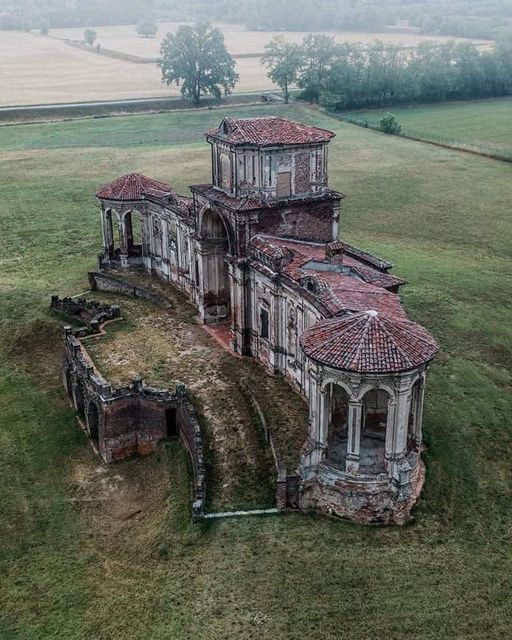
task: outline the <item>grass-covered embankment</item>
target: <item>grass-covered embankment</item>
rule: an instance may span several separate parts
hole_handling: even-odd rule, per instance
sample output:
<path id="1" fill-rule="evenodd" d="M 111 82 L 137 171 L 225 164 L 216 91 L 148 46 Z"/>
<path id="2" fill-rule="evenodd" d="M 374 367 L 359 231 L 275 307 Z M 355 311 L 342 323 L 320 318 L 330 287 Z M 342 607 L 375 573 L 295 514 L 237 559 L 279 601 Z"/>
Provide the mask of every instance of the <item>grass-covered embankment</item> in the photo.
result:
<path id="1" fill-rule="evenodd" d="M 50 293 L 73 294 L 87 289 L 86 271 L 94 267 L 101 234 L 93 194 L 96 186 L 132 169 L 169 181 L 182 192 L 188 184 L 209 180 L 211 158 L 200 132 L 221 119 L 222 112 L 127 117 L 101 121 L 0 128 L 0 215 L 2 224 L 0 358 L 0 550 L 0 638 L 21 640 L 64 639 L 263 638 L 382 639 L 503 638 L 512 634 L 509 600 L 512 569 L 510 549 L 512 528 L 510 359 L 512 342 L 510 254 L 512 183 L 508 164 L 366 131 L 290 105 L 280 112 L 334 129 L 338 135 L 331 145 L 330 182 L 346 193 L 342 225 L 345 238 L 395 262 L 397 272 L 412 283 L 403 292 L 409 315 L 428 326 L 438 338 L 442 351 L 429 376 L 425 421 L 428 475 L 415 523 L 404 528 L 366 528 L 318 517 L 298 515 L 218 522 L 204 529 L 188 522 L 189 490 L 186 456 L 177 448 L 163 449 L 156 455 L 103 468 L 88 447 L 59 386 L 60 336 L 58 322 L 47 310 Z"/>

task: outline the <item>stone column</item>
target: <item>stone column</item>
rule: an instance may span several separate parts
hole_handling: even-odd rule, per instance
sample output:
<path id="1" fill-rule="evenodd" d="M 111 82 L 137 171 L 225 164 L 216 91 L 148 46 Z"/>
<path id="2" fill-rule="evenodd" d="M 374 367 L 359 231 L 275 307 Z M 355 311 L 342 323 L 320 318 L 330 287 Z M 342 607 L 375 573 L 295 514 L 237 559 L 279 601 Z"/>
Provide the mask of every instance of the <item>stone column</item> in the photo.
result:
<path id="1" fill-rule="evenodd" d="M 418 386 L 416 392 L 416 409 L 414 417 L 414 431 L 413 435 L 416 446 L 420 449 L 422 442 L 422 432 L 423 412 L 425 389 L 425 378 L 423 377 L 418 380 Z"/>
<path id="2" fill-rule="evenodd" d="M 104 255 L 107 256 L 108 254 L 108 249 L 109 243 L 107 226 L 107 218 L 106 211 L 102 205 L 100 212 L 101 224 L 102 228 L 103 250 Z"/>
<path id="3" fill-rule="evenodd" d="M 407 450 L 407 441 L 409 414 L 409 407 L 410 387 L 406 387 L 401 389 L 396 398 L 395 419 L 395 436 L 391 453 L 393 457 L 397 458 L 405 455 Z"/>
<path id="4" fill-rule="evenodd" d="M 119 220 L 120 249 L 120 257 L 121 265 L 124 269 L 128 267 L 128 240 L 127 235 L 126 222 L 123 215 Z"/>
<path id="5" fill-rule="evenodd" d="M 362 401 L 350 400 L 348 410 L 348 431 L 347 444 L 346 467 L 347 473 L 354 473 L 358 471 L 360 459 L 360 443 L 361 433 L 362 411 Z"/>
<path id="6" fill-rule="evenodd" d="M 311 465 L 317 465 L 322 461 L 327 445 L 328 417 L 327 406 L 327 389 L 321 389 L 321 371 L 313 364 L 310 373 L 309 412 L 309 431 L 310 439 L 314 447 L 309 456 Z"/>
<path id="7" fill-rule="evenodd" d="M 230 261 L 228 264 L 229 268 L 230 290 L 231 318 L 232 344 L 233 351 L 242 355 L 246 355 L 249 351 L 248 338 L 248 332 L 246 312 L 246 300 L 247 270 L 246 265 L 244 261 Z"/>
<path id="8" fill-rule="evenodd" d="M 151 215 L 148 211 L 146 214 L 142 214 L 141 224 L 142 226 L 141 232 L 142 238 L 142 258 L 146 271 L 151 272 L 151 262 L 150 235 L 150 225 Z"/>
<path id="9" fill-rule="evenodd" d="M 395 400 L 392 396 L 388 402 L 388 406 L 385 443 L 385 458 L 386 462 L 393 460 L 395 456 L 396 423 L 396 405 Z"/>

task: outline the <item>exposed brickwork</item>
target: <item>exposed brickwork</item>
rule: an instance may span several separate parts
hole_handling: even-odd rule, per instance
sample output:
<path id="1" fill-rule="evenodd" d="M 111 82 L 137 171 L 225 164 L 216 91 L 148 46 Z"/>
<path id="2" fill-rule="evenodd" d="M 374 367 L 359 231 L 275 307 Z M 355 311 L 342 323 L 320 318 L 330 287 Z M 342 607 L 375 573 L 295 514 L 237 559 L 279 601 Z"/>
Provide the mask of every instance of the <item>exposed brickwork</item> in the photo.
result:
<path id="1" fill-rule="evenodd" d="M 72 402 L 80 417 L 94 446 L 106 463 L 121 460 L 135 453 L 146 455 L 154 451 L 158 442 L 164 438 L 179 436 L 191 458 L 194 475 L 193 515 L 198 518 L 203 514 L 206 486 L 202 434 L 195 412 L 186 395 L 184 385 L 179 385 L 174 392 L 164 389 L 158 389 L 146 386 L 140 379 L 134 379 L 130 385 L 123 387 L 114 387 L 97 372 L 81 342 L 66 328 L 63 372 L 63 382 Z"/>
<path id="2" fill-rule="evenodd" d="M 250 227 L 253 235 L 262 234 L 312 242 L 327 242 L 332 238 L 333 220 L 333 208 L 330 202 L 294 204 L 263 212 L 258 217 L 258 222 Z"/>
<path id="3" fill-rule="evenodd" d="M 363 521 L 399 522 L 407 517 L 422 482 L 412 483 L 422 439 L 421 430 L 426 370 L 438 347 L 426 330 L 408 321 L 397 293 L 405 281 L 389 273 L 393 264 L 339 240 L 343 194 L 328 188 L 328 146 L 333 133 L 303 124 L 275 118 L 225 118 L 219 127 L 205 133 L 212 153 L 212 183 L 191 186 L 192 198 L 176 195 L 167 185 L 133 173 L 98 191 L 101 205 L 104 245 L 99 268 L 145 271 L 181 288 L 198 308 L 200 322 L 220 327 L 237 354 L 255 356 L 270 372 L 283 374 L 311 405 L 308 443 L 294 469 L 282 470 L 276 459 L 278 508 L 312 508 Z M 106 442 L 112 455 L 123 456 L 133 451 L 149 452 L 161 434 L 162 406 L 117 397 L 118 405 L 109 415 L 114 440 Z M 115 278 L 101 273 L 91 275 L 92 287 L 153 299 L 144 289 L 117 282 Z M 133 212 L 140 217 L 141 244 L 134 244 Z M 136 421 L 140 410 L 148 417 L 142 434 Z M 121 240 L 117 249 L 112 230 L 119 225 Z M 78 390 L 77 407 L 85 404 Z"/>
<path id="4" fill-rule="evenodd" d="M 79 319 L 84 322 L 85 326 L 74 331 L 75 335 L 84 335 L 98 333 L 102 324 L 110 320 L 116 319 L 120 317 L 120 308 L 116 305 L 108 305 L 100 303 L 96 301 L 88 301 L 83 298 L 71 298 L 67 297 L 62 299 L 55 295 L 51 299 L 50 308 L 56 312 L 75 318 Z"/>

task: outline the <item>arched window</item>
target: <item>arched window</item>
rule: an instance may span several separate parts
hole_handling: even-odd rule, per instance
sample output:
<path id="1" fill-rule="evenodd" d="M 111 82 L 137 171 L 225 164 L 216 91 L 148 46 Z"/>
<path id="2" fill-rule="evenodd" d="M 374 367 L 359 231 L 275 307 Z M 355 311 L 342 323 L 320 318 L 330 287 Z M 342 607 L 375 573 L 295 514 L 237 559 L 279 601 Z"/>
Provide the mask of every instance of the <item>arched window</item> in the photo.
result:
<path id="1" fill-rule="evenodd" d="M 232 190 L 232 177 L 231 160 L 228 155 L 223 153 L 220 157 L 221 181 L 221 185 L 225 190 L 230 191 Z"/>
<path id="2" fill-rule="evenodd" d="M 128 255 L 142 255 L 142 216 L 137 210 L 128 212 L 125 216 L 125 222 L 127 245 Z"/>
<path id="3" fill-rule="evenodd" d="M 385 443 L 388 418 L 388 413 L 390 398 L 388 392 L 382 389 L 375 389 L 367 392 L 363 398 L 362 417 L 360 448 L 360 470 L 365 473 L 382 473 L 385 469 Z"/>
<path id="4" fill-rule="evenodd" d="M 203 252 L 202 277 L 201 287 L 203 296 L 204 314 L 205 322 L 214 323 L 222 321 L 230 316 L 230 288 L 228 264 L 226 258 L 230 251 L 230 245 L 227 228 L 222 218 L 218 213 L 207 209 L 202 216 L 201 225 L 201 231 L 202 241 L 207 241 L 207 250 Z"/>
<path id="5" fill-rule="evenodd" d="M 327 434 L 327 456 L 328 460 L 338 465 L 343 465 L 347 452 L 348 424 L 348 415 L 349 397 L 345 389 L 338 385 L 331 383 L 325 388 L 326 400 Z"/>

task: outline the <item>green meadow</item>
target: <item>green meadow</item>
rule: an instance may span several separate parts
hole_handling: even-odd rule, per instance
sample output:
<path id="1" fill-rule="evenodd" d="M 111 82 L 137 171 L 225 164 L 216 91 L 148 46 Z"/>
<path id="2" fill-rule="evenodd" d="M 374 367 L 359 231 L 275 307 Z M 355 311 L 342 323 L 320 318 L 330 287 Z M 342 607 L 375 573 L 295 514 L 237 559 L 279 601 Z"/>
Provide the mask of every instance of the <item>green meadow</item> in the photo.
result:
<path id="1" fill-rule="evenodd" d="M 68 122 L 0 127 L 0 554 L 0 639 L 9 640 L 319 639 L 498 639 L 512 636 L 510 597 L 512 586 L 512 404 L 510 364 L 512 355 L 511 181 L 510 164 L 366 130 L 295 105 L 117 117 Z M 78 426 L 60 383 L 61 322 L 48 311 L 50 294 L 70 295 L 87 290 L 87 271 L 94 268 L 102 239 L 94 189 L 131 169 L 171 183 L 177 191 L 210 178 L 210 153 L 201 133 L 227 115 L 278 113 L 335 130 L 329 163 L 330 185 L 344 192 L 342 231 L 344 239 L 394 262 L 395 272 L 409 281 L 402 298 L 411 318 L 426 325 L 438 339 L 441 351 L 429 375 L 424 427 L 427 481 L 412 523 L 402 528 L 363 527 L 319 516 L 291 514 L 220 521 L 192 526 L 190 520 L 190 472 L 186 455 L 176 443 L 161 447 L 154 455 L 105 466 L 97 460 Z M 484 117 L 478 135 L 491 126 Z"/>
<path id="2" fill-rule="evenodd" d="M 504 153 L 512 158 L 512 97 L 427 105 L 400 107 L 391 107 L 387 109 L 364 110 L 344 113 L 343 115 L 359 120 L 366 120 L 375 126 L 386 112 L 392 112 L 402 126 L 406 135 L 476 147 L 488 152 Z"/>

